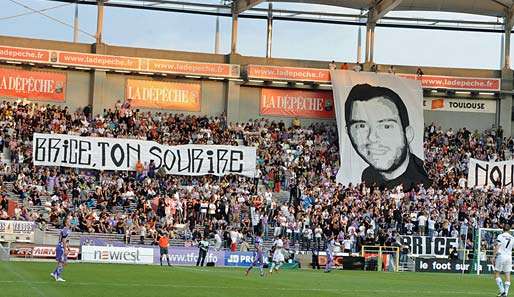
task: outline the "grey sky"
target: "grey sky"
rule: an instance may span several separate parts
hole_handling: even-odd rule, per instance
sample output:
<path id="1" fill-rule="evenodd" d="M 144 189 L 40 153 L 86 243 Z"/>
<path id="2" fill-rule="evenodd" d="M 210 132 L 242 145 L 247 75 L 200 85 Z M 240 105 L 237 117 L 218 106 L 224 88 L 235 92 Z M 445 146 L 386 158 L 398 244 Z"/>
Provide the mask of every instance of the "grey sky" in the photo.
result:
<path id="1" fill-rule="evenodd" d="M 391 64 L 498 69 L 500 62 L 500 34 L 484 33 L 456 32 L 433 30 L 377 28 L 375 43 L 375 63 Z M 109 44 L 149 48 L 154 48 L 201 52 L 214 52 L 215 17 L 175 13 L 111 8 L 107 7 L 105 14 L 104 41 Z M 272 55 L 275 57 L 356 62 L 357 26 L 351 26 L 275 21 L 274 26 Z M 5 35 L 71 41 L 73 34 L 72 29 L 38 14 L 34 14 L 8 19 L 4 18 L 29 11 L 12 1 L 23 3 L 37 9 L 61 5 L 62 3 L 40 0 L 0 0 L 2 4 L 0 15 L 0 34 Z M 264 56 L 266 44 L 266 22 L 261 20 L 240 19 L 238 48 L 241 55 Z M 96 28 L 96 6 L 80 6 L 80 25 L 81 29 L 94 35 Z M 437 16 L 454 19 L 496 20 L 492 18 L 460 14 L 434 13 L 394 12 L 388 15 L 403 16 L 415 15 L 429 17 Z M 74 5 L 67 5 L 56 9 L 44 12 L 69 24 L 73 23 Z M 325 11 L 355 12 L 355 11 L 330 7 L 300 4 L 274 4 L 275 8 L 303 9 Z M 221 18 L 222 44 L 221 49 L 222 53 L 228 53 L 230 46 L 231 22 L 229 18 Z M 84 34 L 80 34 L 80 42 L 93 43 L 94 39 Z M 210 0 L 196 2 L 219 2 Z M 265 2 L 261 7 L 268 7 Z"/>

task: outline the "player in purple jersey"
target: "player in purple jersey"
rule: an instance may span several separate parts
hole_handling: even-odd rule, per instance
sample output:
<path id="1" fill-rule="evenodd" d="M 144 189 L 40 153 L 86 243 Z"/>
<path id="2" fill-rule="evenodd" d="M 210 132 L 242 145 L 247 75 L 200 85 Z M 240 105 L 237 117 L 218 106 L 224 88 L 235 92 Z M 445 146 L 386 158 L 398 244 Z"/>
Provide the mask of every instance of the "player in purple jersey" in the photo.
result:
<path id="1" fill-rule="evenodd" d="M 55 280 L 61 282 L 66 282 L 61 276 L 64 269 L 64 267 L 67 263 L 67 257 L 69 250 L 69 246 L 68 239 L 72 231 L 69 228 L 69 222 L 67 221 L 64 226 L 60 233 L 59 237 L 59 241 L 56 247 L 56 256 L 57 266 L 55 270 L 50 274 Z"/>
<path id="2" fill-rule="evenodd" d="M 336 243 L 334 237 L 334 235 L 331 235 L 328 239 L 327 243 L 326 254 L 327 261 L 324 272 L 326 273 L 330 272 L 334 263 L 334 251 Z"/>
<path id="3" fill-rule="evenodd" d="M 260 274 L 262 276 L 264 276 L 264 272 L 263 267 L 264 264 L 263 259 L 264 258 L 262 233 L 258 233 L 256 237 L 255 236 L 255 240 L 254 247 L 255 245 L 255 250 L 253 254 L 254 260 L 250 266 L 246 271 L 246 276 L 248 275 L 252 268 L 256 266 L 259 268 Z"/>

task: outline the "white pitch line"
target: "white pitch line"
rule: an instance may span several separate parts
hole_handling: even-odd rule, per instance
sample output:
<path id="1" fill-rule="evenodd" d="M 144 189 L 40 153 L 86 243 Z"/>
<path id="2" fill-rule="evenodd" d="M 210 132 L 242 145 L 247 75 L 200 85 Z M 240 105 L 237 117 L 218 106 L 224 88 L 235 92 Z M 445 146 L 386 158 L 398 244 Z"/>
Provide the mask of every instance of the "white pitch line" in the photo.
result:
<path id="1" fill-rule="evenodd" d="M 443 290 L 440 291 L 436 290 L 399 290 L 359 289 L 327 288 L 274 288 L 264 287 L 260 288 L 227 286 L 192 285 L 160 284 L 136 283 L 110 283 L 100 282 L 96 283 L 88 282 L 67 282 L 66 286 L 105 286 L 128 287 L 158 287 L 184 289 L 192 288 L 215 289 L 256 290 L 287 291 L 335 292 L 346 293 L 382 293 L 399 294 L 404 293 L 420 294 L 424 293 L 429 294 L 457 294 L 461 296 L 472 295 L 484 295 L 484 292 L 457 291 Z M 45 282 L 41 281 L 37 282 L 31 282 L 11 280 L 0 280 L 0 284 L 16 284 L 20 283 L 32 285 L 50 285 L 56 283 L 51 281 Z"/>

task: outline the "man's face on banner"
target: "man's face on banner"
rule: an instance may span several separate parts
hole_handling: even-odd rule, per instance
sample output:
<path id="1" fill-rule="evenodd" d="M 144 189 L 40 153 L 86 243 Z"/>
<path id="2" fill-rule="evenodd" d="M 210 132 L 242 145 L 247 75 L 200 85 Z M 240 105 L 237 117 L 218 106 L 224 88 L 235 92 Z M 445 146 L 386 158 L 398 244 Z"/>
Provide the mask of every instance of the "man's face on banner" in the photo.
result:
<path id="1" fill-rule="evenodd" d="M 352 142 L 359 155 L 370 165 L 379 171 L 392 171 L 399 167 L 405 160 L 408 152 L 408 146 L 402 125 L 398 109 L 392 101 L 384 97 L 377 97 L 366 101 L 357 101 L 353 102 L 349 131 Z"/>

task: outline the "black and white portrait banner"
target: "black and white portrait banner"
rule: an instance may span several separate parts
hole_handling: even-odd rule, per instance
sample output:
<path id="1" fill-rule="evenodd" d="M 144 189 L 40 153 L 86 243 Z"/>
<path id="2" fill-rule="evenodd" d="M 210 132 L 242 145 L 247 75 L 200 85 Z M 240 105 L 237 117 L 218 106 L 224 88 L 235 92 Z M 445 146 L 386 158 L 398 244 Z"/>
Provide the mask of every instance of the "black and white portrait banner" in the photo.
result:
<path id="1" fill-rule="evenodd" d="M 74 135 L 52 134 L 44 134 L 34 133 L 32 154 L 34 165 L 45 166 L 60 166 L 76 168 L 104 170 L 135 170 L 137 161 L 140 160 L 143 165 L 147 165 L 153 160 L 158 170 L 162 165 L 168 174 L 181 175 L 205 175 L 210 174 L 220 176 L 231 174 L 243 175 L 249 177 L 254 177 L 256 168 L 256 148 L 244 146 L 212 145 L 182 145 L 172 146 L 162 145 L 155 142 L 133 139 L 126 139 L 91 137 L 83 137 Z"/>
<path id="2" fill-rule="evenodd" d="M 427 186 L 430 182 L 423 164 L 424 157 L 423 146 L 423 96 L 420 81 L 401 78 L 391 74 L 337 70 L 332 70 L 331 74 L 334 96 L 334 101 L 339 137 L 340 156 L 341 166 L 336 178 L 338 182 L 346 185 L 350 183 L 354 184 L 364 182 L 368 185 L 374 185 L 390 188 L 402 185 L 409 189 L 420 184 Z"/>
<path id="3" fill-rule="evenodd" d="M 484 187 L 492 187 L 496 184 L 503 187 L 513 187 L 514 160 L 495 162 L 482 161 L 471 158 L 468 165 L 468 176 L 467 185 L 469 188 Z"/>

